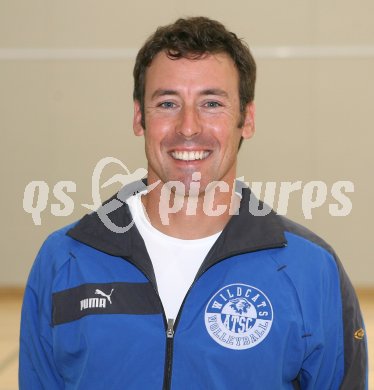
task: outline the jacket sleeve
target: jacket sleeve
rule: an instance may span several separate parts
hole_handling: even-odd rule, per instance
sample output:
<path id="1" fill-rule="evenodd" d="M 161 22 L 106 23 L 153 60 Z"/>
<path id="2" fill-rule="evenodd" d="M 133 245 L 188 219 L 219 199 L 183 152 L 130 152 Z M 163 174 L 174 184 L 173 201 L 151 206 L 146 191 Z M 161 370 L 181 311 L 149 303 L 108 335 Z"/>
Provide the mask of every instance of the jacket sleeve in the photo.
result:
<path id="1" fill-rule="evenodd" d="M 19 365 L 19 387 L 21 390 L 28 389 L 36 390 L 41 389 L 57 389 L 64 388 L 62 380 L 54 363 L 52 343 L 51 310 L 51 290 L 50 265 L 45 262 L 49 260 L 48 245 L 44 244 L 39 253 L 31 270 L 25 290 L 21 316 L 20 342 Z"/>
<path id="2" fill-rule="evenodd" d="M 339 270 L 343 317 L 344 360 L 344 376 L 340 390 L 368 390 L 368 370 L 367 347 L 367 340 L 364 323 L 358 300 L 353 287 L 339 259 L 336 256 L 336 260 Z"/>
<path id="3" fill-rule="evenodd" d="M 314 318 L 318 312 L 318 318 L 311 319 L 309 331 L 306 335 L 310 346 L 300 374 L 300 388 L 309 390 L 313 389 L 336 390 L 368 390 L 367 369 L 367 351 L 365 329 L 358 300 L 352 285 L 339 259 L 333 253 L 334 261 L 329 262 L 331 266 L 329 271 L 320 276 L 321 282 L 319 289 L 316 289 L 314 298 L 317 302 L 310 302 L 311 306 L 315 305 L 313 309 Z M 318 340 L 313 345 L 313 339 Z"/>

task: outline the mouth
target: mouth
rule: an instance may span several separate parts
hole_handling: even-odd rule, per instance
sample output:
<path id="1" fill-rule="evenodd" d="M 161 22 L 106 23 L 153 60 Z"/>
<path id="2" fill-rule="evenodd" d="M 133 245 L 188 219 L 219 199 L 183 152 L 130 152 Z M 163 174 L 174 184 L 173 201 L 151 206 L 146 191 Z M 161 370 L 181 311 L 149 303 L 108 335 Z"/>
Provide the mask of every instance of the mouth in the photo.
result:
<path id="1" fill-rule="evenodd" d="M 192 161 L 203 160 L 207 158 L 211 153 L 210 151 L 201 150 L 195 151 L 188 151 L 184 150 L 186 151 L 174 151 L 170 152 L 171 157 L 176 160 L 185 161 Z"/>

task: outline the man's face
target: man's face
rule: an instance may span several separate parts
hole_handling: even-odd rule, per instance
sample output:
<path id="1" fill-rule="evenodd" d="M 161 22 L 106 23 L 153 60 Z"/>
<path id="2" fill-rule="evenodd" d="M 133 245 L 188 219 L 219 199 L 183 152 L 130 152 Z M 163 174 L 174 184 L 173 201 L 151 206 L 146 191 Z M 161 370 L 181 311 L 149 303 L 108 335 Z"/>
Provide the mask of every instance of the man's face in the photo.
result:
<path id="1" fill-rule="evenodd" d="M 223 53 L 213 55 L 209 54 L 197 60 L 192 60 L 183 58 L 175 60 L 169 59 L 165 53 L 161 52 L 154 59 L 146 73 L 144 105 L 145 113 L 145 130 L 141 124 L 141 111 L 139 102 L 135 102 L 134 123 L 134 131 L 136 135 L 144 135 L 146 155 L 148 162 L 148 180 L 150 184 L 159 179 L 164 183 L 171 181 L 181 181 L 185 186 L 187 192 L 194 172 L 201 173 L 201 184 L 200 191 L 204 191 L 207 185 L 213 181 L 224 181 L 231 184 L 235 178 L 238 147 L 241 137 L 250 138 L 254 131 L 254 104 L 248 104 L 243 127 L 237 128 L 240 121 L 239 88 L 239 76 L 235 64 L 229 56 Z"/>

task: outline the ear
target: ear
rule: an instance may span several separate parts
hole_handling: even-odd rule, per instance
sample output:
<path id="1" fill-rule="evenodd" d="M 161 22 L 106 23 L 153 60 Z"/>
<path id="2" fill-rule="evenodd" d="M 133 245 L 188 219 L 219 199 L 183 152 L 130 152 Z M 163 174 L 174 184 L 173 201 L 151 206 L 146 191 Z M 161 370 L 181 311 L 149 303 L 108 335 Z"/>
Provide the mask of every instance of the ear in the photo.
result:
<path id="1" fill-rule="evenodd" d="M 244 139 L 248 139 L 252 137 L 254 135 L 255 131 L 255 106 L 254 102 L 252 102 L 247 104 L 246 109 L 245 119 L 244 120 L 244 124 L 242 128 L 242 136 Z"/>
<path id="2" fill-rule="evenodd" d="M 134 133 L 136 136 L 140 136 L 144 135 L 144 129 L 142 126 L 142 115 L 140 103 L 138 100 L 135 100 L 134 103 L 134 108 L 133 125 L 133 129 Z"/>

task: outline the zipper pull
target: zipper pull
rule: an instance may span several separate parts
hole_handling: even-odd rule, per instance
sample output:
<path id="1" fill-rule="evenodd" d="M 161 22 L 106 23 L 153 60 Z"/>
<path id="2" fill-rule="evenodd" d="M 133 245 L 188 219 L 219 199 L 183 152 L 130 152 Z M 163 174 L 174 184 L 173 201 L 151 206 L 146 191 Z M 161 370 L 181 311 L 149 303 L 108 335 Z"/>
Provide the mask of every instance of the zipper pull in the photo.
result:
<path id="1" fill-rule="evenodd" d="M 172 319 L 168 319 L 167 322 L 167 330 L 166 335 L 167 333 L 167 338 L 173 338 L 174 334 L 174 330 L 173 328 L 174 324 L 174 320 Z"/>

